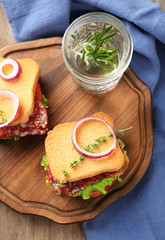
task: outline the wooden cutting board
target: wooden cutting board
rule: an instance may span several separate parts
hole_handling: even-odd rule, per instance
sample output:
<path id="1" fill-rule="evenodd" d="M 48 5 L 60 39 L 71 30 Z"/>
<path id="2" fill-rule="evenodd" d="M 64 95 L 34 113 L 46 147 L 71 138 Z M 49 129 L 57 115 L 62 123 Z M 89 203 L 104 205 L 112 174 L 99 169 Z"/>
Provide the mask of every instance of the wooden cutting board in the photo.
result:
<path id="1" fill-rule="evenodd" d="M 57 124 L 80 119 L 84 117 L 89 116 L 98 111 L 102 111 L 110 115 L 114 120 L 115 126 L 115 130 L 125 128 L 132 125 L 133 129 L 126 132 L 124 136 L 120 136 L 125 143 L 130 160 L 129 168 L 123 176 L 123 182 L 117 183 L 109 190 L 107 195 L 87 200 L 84 200 L 79 197 L 73 198 L 66 196 L 60 196 L 56 195 L 52 188 L 47 186 L 45 182 L 45 173 L 43 169 L 40 165 L 40 162 L 45 150 L 44 144 L 45 136 L 29 136 L 22 138 L 18 143 L 11 140 L 0 140 L 0 164 L 1 168 L 0 181 L 0 200 L 12 208 L 22 213 L 34 214 L 44 216 L 53 220 L 59 223 L 73 223 L 88 220 L 93 218 L 103 211 L 111 203 L 125 195 L 133 189 L 143 176 L 147 169 L 151 159 L 153 144 L 153 135 L 151 113 L 151 95 L 149 89 L 137 77 L 129 67 L 117 87 L 113 90 L 105 94 L 99 95 L 94 95 L 86 93 L 77 87 L 63 62 L 61 47 L 61 38 L 51 38 L 15 44 L 3 48 L 0 52 L 0 57 L 23 58 L 28 57 L 34 59 L 41 67 L 40 85 L 49 102 L 48 114 L 49 116 L 49 129 L 51 129 Z"/>

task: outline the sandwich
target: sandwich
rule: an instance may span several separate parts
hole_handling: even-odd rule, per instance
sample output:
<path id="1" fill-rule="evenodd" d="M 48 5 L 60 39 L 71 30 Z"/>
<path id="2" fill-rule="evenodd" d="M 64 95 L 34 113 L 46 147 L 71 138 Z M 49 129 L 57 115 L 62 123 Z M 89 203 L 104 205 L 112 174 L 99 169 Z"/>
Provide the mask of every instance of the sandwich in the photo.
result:
<path id="1" fill-rule="evenodd" d="M 114 131 L 114 124 L 112 119 L 106 114 L 102 112 L 98 112 L 90 117 L 84 118 L 77 122 L 69 122 L 56 125 L 53 129 L 48 132 L 45 141 L 45 153 L 41 161 L 41 164 L 46 172 L 46 183 L 52 186 L 57 194 L 63 194 L 75 197 L 80 196 L 84 199 L 88 199 L 92 197 L 96 197 L 107 193 L 107 191 L 118 179 L 119 183 L 122 180 L 121 175 L 127 170 L 129 163 L 129 159 L 125 150 L 124 149 L 124 144 L 119 138 L 118 140 Z"/>
<path id="2" fill-rule="evenodd" d="M 11 139 L 17 140 L 21 137 L 28 135 L 42 135 L 47 133 L 48 129 L 47 99 L 42 93 L 39 82 L 38 82 L 40 74 L 40 68 L 38 64 L 33 60 L 29 58 L 19 59 L 4 58 L 0 58 L 0 139 Z"/>

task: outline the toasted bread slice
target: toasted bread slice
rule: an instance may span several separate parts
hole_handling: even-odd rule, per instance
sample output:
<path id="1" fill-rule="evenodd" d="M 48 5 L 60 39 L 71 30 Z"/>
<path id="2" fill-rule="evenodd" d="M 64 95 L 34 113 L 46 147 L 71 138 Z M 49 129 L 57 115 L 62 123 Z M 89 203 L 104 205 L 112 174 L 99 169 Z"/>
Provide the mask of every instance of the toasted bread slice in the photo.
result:
<path id="1" fill-rule="evenodd" d="M 102 158 L 95 159 L 84 157 L 84 160 L 75 168 L 71 168 L 70 165 L 72 163 L 76 160 L 80 158 L 81 154 L 76 151 L 73 145 L 72 140 L 72 131 L 74 126 L 77 122 L 69 122 L 62 124 L 56 125 L 53 130 L 49 131 L 45 143 L 46 154 L 48 161 L 49 166 L 53 175 L 58 181 L 63 182 L 68 181 L 73 182 L 82 179 L 88 178 L 99 174 L 105 172 L 117 171 L 123 166 L 124 157 L 123 153 L 120 148 L 117 142 L 116 147 L 112 154 L 106 157 Z M 78 142 L 80 139 L 79 145 L 83 147 L 94 142 L 97 138 L 109 135 L 109 129 L 104 123 L 97 121 L 88 121 L 88 123 L 81 126 L 77 138 Z M 97 150 L 101 152 L 107 150 L 111 146 L 113 141 L 113 137 L 107 139 L 107 143 L 102 143 Z M 105 120 L 113 127 L 113 121 L 109 116 L 104 113 L 97 113 L 92 116 L 100 117 Z M 63 170 L 67 171 L 69 175 L 66 179 L 63 174 Z M 94 131 L 87 131 L 92 128 Z"/>
<path id="2" fill-rule="evenodd" d="M 0 89 L 8 89 L 16 93 L 19 98 L 20 102 L 20 106 L 19 108 L 20 112 L 19 119 L 18 119 L 10 124 L 11 126 L 19 124 L 23 124 L 27 122 L 29 120 L 29 116 L 33 113 L 34 107 L 34 100 L 36 89 L 37 84 L 40 73 L 40 67 L 34 60 L 27 58 L 24 59 L 17 59 L 21 66 L 22 71 L 18 79 L 9 82 L 4 80 L 0 77 Z M 4 58 L 0 58 L 0 62 L 1 62 L 5 59 Z"/>
<path id="3" fill-rule="evenodd" d="M 0 97 L 0 123 L 4 123 L 2 121 L 3 118 L 5 118 L 5 121 L 9 121 L 11 118 L 13 114 L 14 110 L 14 109 L 13 105 L 12 100 L 7 97 Z"/>

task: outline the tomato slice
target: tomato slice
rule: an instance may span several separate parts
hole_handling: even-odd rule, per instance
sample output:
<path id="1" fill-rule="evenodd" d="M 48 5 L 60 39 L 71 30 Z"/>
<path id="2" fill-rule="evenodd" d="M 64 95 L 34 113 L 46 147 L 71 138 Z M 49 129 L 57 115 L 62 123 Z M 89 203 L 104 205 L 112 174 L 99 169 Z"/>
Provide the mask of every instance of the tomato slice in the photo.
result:
<path id="1" fill-rule="evenodd" d="M 3 128 L 0 128 L 0 138 L 4 137 L 5 136 L 5 132 Z"/>
<path id="2" fill-rule="evenodd" d="M 41 102 L 42 102 L 42 93 L 41 88 L 39 83 L 37 81 L 36 94 L 37 95 L 35 95 L 37 99 Z"/>
<path id="3" fill-rule="evenodd" d="M 97 197 L 101 195 L 102 193 L 99 191 L 93 191 L 90 193 L 90 197 Z M 108 185 L 106 186 L 105 187 L 106 192 L 110 186 L 111 185 Z"/>
<path id="4" fill-rule="evenodd" d="M 101 195 L 102 193 L 99 191 L 93 191 L 90 193 L 90 197 L 97 197 Z"/>
<path id="5" fill-rule="evenodd" d="M 99 191 L 93 191 L 90 193 L 90 197 L 97 197 L 101 195 L 102 193 Z M 106 187 L 105 185 L 105 190 L 107 191 L 110 186 L 111 185 L 107 185 Z M 114 179 L 116 180 L 113 180 L 111 186 L 113 185 L 113 183 L 118 179 Z"/>

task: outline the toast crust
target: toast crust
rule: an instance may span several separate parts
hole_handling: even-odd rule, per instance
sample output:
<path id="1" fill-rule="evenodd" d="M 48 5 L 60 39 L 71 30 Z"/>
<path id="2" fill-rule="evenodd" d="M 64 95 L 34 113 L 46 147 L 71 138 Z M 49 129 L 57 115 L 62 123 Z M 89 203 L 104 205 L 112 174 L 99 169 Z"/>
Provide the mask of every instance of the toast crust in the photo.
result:
<path id="1" fill-rule="evenodd" d="M 21 69 L 22 71 L 17 79 L 13 81 L 7 81 L 3 80 L 0 76 L 0 89 L 8 89 L 16 93 L 20 101 L 19 112 L 20 110 L 20 115 L 18 119 L 10 124 L 10 126 L 13 126 L 18 124 L 22 124 L 26 123 L 29 119 L 30 115 L 33 113 L 34 109 L 34 101 L 36 89 L 37 84 L 40 73 L 40 68 L 38 64 L 33 60 L 29 58 L 25 58 L 23 59 L 16 59 L 19 63 L 21 65 Z M 0 58 L 0 62 L 1 62 L 5 59 L 4 58 Z"/>
<path id="2" fill-rule="evenodd" d="M 58 181 L 63 182 L 67 181 L 72 182 L 94 176 L 104 172 L 111 172 L 119 170 L 122 166 L 124 161 L 124 156 L 122 151 L 117 143 L 114 151 L 108 156 L 103 158 L 95 159 L 84 157 L 84 160 L 75 168 L 71 168 L 69 165 L 82 155 L 76 151 L 73 145 L 71 135 L 72 137 L 72 131 L 74 126 L 77 122 L 69 122 L 62 124 L 56 125 L 53 130 L 49 131 L 45 141 L 46 156 L 47 156 L 49 166 L 53 175 Z M 109 130 L 107 126 L 107 128 L 100 126 L 100 122 L 96 120 L 95 127 L 93 141 L 99 136 L 100 137 L 105 136 Z M 103 118 L 107 122 L 114 128 L 113 120 L 106 114 L 101 112 L 102 113 L 97 113 L 92 116 Z M 113 141 L 112 137 L 106 144 L 102 144 L 103 148 L 109 148 Z M 67 171 L 69 175 L 67 178 L 63 175 L 63 170 Z M 87 135 L 86 132 L 86 126 L 83 133 L 83 129 L 81 134 Z M 90 136 L 90 142 L 92 137 Z M 98 131 L 97 128 L 97 123 L 98 125 Z M 86 138 L 84 140 L 86 143 Z M 103 150 L 101 148 L 101 153 Z M 97 135 L 99 131 L 99 135 Z"/>

